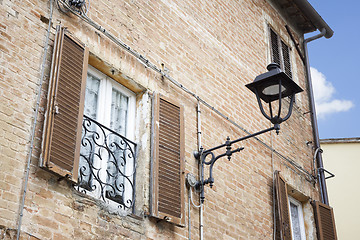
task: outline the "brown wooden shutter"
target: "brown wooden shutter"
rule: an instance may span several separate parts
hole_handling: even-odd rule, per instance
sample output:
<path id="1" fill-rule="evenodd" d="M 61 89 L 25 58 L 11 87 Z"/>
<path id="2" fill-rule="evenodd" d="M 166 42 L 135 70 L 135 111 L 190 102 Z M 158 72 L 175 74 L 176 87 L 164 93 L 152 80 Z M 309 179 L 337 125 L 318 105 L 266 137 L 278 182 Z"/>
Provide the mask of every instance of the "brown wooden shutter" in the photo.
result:
<path id="1" fill-rule="evenodd" d="M 282 40 L 281 43 L 282 52 L 283 60 L 283 69 L 286 74 L 291 78 L 292 78 L 291 64 L 290 57 L 290 49 Z"/>
<path id="2" fill-rule="evenodd" d="M 153 133 L 153 147 L 152 170 L 152 186 L 151 209 L 151 215 L 158 218 L 163 219 L 181 226 L 185 225 L 184 191 L 184 132 L 183 107 L 162 96 L 157 95 L 154 100 Z"/>
<path id="3" fill-rule="evenodd" d="M 279 47 L 278 36 L 270 27 L 270 35 L 271 53 L 271 60 L 276 63 L 280 65 L 281 67 L 281 61 Z"/>
<path id="4" fill-rule="evenodd" d="M 279 172 L 277 170 L 275 173 L 275 184 L 277 200 L 277 207 L 278 213 L 277 211 L 278 221 L 280 226 L 276 226 L 280 231 L 280 239 L 278 235 L 276 239 L 287 240 L 292 240 L 292 236 L 290 218 L 289 207 L 289 203 L 287 191 L 287 186 L 285 180 L 281 177 Z"/>
<path id="5" fill-rule="evenodd" d="M 333 210 L 330 206 L 327 205 L 317 201 L 313 201 L 312 203 L 314 210 L 315 219 L 317 230 L 317 235 L 319 240 L 337 240 L 337 237 L 335 223 L 334 217 Z"/>
<path id="6" fill-rule="evenodd" d="M 48 94 L 47 111 L 45 115 L 44 135 L 43 139 L 42 158 L 40 165 L 62 176 L 66 176 L 73 181 L 77 183 L 78 168 L 80 152 L 80 147 L 84 102 L 88 60 L 88 49 L 80 42 L 71 36 L 64 27 L 57 26 L 57 29 L 55 38 Z"/>
<path id="7" fill-rule="evenodd" d="M 272 62 L 278 63 L 283 71 L 291 78 L 292 78 L 291 62 L 290 55 L 290 49 L 288 45 L 283 41 L 282 41 L 280 37 L 275 31 L 270 28 L 270 36 L 271 54 L 271 58 Z"/>

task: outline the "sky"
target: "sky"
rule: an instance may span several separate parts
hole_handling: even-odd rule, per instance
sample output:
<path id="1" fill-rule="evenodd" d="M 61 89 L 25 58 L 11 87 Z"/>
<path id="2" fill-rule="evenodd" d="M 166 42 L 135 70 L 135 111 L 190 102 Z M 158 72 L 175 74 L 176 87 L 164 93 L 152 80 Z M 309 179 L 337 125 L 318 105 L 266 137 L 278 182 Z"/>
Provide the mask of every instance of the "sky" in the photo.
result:
<path id="1" fill-rule="evenodd" d="M 334 34 L 332 38 L 328 39 L 324 37 L 317 40 L 313 41 L 308 44 L 309 56 L 314 91 L 320 138 L 341 138 L 360 137 L 360 41 L 360 13 L 359 15 L 360 4 L 360 0 L 308 0 L 312 5 L 333 30 Z M 305 34 L 306 38 L 319 33 L 319 32 Z"/>

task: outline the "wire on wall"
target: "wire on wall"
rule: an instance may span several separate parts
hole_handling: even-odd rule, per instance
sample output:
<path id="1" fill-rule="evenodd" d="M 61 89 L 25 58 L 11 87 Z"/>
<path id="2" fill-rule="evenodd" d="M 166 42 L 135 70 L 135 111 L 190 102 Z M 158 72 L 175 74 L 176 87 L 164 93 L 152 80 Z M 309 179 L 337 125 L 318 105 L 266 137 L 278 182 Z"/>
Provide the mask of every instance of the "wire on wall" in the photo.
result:
<path id="1" fill-rule="evenodd" d="M 271 156 L 271 167 L 273 183 L 272 187 L 273 205 L 273 240 L 276 240 L 276 227 L 277 229 L 276 222 L 276 201 L 275 184 L 275 173 L 274 160 L 274 156 L 272 151 Z M 273 147 L 273 132 L 271 132 L 270 135 L 270 139 L 271 147 Z"/>
<path id="2" fill-rule="evenodd" d="M 50 8 L 48 28 L 47 30 L 44 50 L 43 57 L 43 59 L 41 67 L 41 75 L 39 84 L 38 89 L 37 98 L 34 115 L 34 120 L 31 132 L 30 148 L 29 151 L 27 158 L 27 163 L 25 172 L 24 185 L 23 193 L 22 198 L 20 209 L 18 221 L 17 238 L 15 239 L 19 240 L 21 231 L 22 220 L 25 201 L 26 196 L 29 177 L 31 160 L 34 146 L 36 126 L 37 124 L 38 117 L 40 106 L 41 95 L 45 72 L 45 66 L 47 55 L 49 44 L 50 32 L 52 24 L 53 8 L 53 0 L 50 0 Z"/>

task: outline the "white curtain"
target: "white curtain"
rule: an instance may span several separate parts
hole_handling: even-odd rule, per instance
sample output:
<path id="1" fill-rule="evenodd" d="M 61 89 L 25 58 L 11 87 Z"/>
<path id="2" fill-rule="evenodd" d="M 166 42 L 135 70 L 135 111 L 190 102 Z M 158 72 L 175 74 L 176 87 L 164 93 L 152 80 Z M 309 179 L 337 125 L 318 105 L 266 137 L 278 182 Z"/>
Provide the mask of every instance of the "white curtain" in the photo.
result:
<path id="1" fill-rule="evenodd" d="M 299 212 L 298 206 L 290 202 L 291 219 L 292 221 L 292 228 L 294 239 L 295 240 L 302 240 L 301 237 L 301 232 L 300 225 L 299 214 L 298 210 Z"/>
<path id="2" fill-rule="evenodd" d="M 82 130 L 82 139 L 80 152 L 79 169 L 79 185 L 84 188 L 88 190 L 92 190 L 92 186 L 91 179 L 92 181 L 91 173 L 91 169 L 93 164 L 94 158 L 93 154 L 95 149 L 94 140 L 93 138 L 96 131 L 96 125 L 90 122 L 86 122 L 86 129 L 90 131 L 90 132 Z M 84 115 L 91 118 L 91 119 L 96 120 L 97 114 L 97 110 L 98 98 L 99 92 L 100 80 L 93 76 L 88 74 L 87 78 L 85 98 L 84 111 Z"/>
<path id="3" fill-rule="evenodd" d="M 123 196 L 125 189 L 124 179 L 126 159 L 126 147 L 125 143 L 119 136 L 115 135 L 111 135 L 110 140 L 112 144 L 112 149 L 113 155 L 110 156 L 108 160 L 107 170 L 108 172 L 107 183 L 113 187 L 108 186 L 108 190 L 111 198 L 116 201 L 123 201 Z M 129 101 L 128 97 L 123 94 L 119 91 L 113 88 L 112 91 L 111 112 L 110 129 L 122 136 L 126 136 L 127 123 L 128 101 Z"/>

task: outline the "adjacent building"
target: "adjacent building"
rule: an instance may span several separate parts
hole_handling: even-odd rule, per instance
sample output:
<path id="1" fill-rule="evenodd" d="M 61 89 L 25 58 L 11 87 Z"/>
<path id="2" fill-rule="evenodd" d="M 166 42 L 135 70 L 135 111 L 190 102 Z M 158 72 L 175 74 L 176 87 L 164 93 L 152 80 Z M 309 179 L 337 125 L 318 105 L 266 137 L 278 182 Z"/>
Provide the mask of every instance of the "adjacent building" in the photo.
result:
<path id="1" fill-rule="evenodd" d="M 335 207 L 334 214 L 337 227 L 337 231 L 339 239 L 356 239 L 360 234 L 358 229 L 356 216 L 360 213 L 358 209 L 351 207 L 358 202 L 357 201 L 358 197 L 360 197 L 359 184 L 357 178 L 357 167 L 359 166 L 360 146 L 360 138 L 334 138 L 330 139 L 322 139 L 320 140 L 324 158 L 324 164 L 326 168 L 336 176 L 327 181 L 331 206 Z"/>
<path id="2" fill-rule="evenodd" d="M 56 0 L 24 1 L 0 0 L 0 130 L 0 239 L 274 239 L 320 239 L 337 239 L 332 211 L 328 201 L 319 147 L 306 44 L 318 38 L 332 36 L 333 31 L 306 0 L 174 1 L 169 0 L 147 1 Z M 257 98 L 246 86 L 262 73 L 269 72 L 266 68 L 272 62 L 278 63 L 283 79 L 293 79 L 290 83 L 277 88 L 268 85 L 257 94 L 270 96 L 268 102 L 277 99 L 271 96 L 288 95 L 289 85 L 305 91 L 283 99 L 281 105 L 263 103 L 263 114 L 259 108 Z M 231 141 L 266 129 L 263 134 L 231 144 Z M 205 156 L 203 164 L 193 155 L 196 151 Z M 282 123 L 290 107 L 291 117 Z M 314 37 L 305 39 L 304 34 L 312 32 Z M 211 165 L 216 156 L 224 156 Z M 262 115 L 268 114 L 271 122 Z"/>

